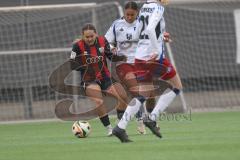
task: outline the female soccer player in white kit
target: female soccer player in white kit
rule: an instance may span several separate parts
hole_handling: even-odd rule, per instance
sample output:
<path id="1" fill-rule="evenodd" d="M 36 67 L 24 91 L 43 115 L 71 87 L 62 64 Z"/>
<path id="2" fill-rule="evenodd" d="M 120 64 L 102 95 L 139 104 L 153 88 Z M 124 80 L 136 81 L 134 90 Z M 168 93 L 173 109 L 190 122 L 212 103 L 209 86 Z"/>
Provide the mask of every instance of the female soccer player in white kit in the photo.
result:
<path id="1" fill-rule="evenodd" d="M 142 7 L 140 11 L 138 23 L 137 27 L 140 32 L 139 40 L 135 56 L 135 68 L 138 72 L 140 77 L 145 81 L 151 81 L 154 76 L 155 78 L 157 73 L 157 77 L 160 77 L 164 80 L 168 81 L 173 87 L 171 91 L 163 95 L 161 95 L 154 109 L 148 117 L 144 120 L 144 124 L 158 137 L 162 137 L 156 123 L 158 117 L 160 112 L 163 112 L 166 108 L 174 99 L 179 93 L 182 88 L 181 81 L 175 69 L 171 64 L 164 54 L 164 43 L 165 21 L 163 16 L 164 12 L 164 8 L 161 3 L 167 2 L 165 0 L 148 0 Z M 113 130 L 113 134 L 119 138 L 123 142 L 129 142 L 132 140 L 129 140 L 125 130 L 127 125 L 131 118 L 138 110 L 141 105 L 145 100 L 145 96 L 136 96 L 130 103 L 124 113 L 123 117 L 116 127 Z M 160 71 L 164 68 L 164 71 Z M 144 91 L 144 85 L 143 88 Z"/>
<path id="2" fill-rule="evenodd" d="M 118 76 L 122 83 L 126 84 L 125 85 L 133 96 L 137 96 L 135 95 L 139 93 L 136 90 L 135 92 L 130 89 L 133 89 L 136 85 L 137 87 L 137 81 L 136 79 L 134 65 L 136 49 L 138 44 L 139 36 L 136 26 L 137 23 L 138 7 L 137 3 L 133 1 L 129 1 L 131 2 L 126 3 L 124 9 L 124 15 L 122 18 L 115 20 L 105 35 L 106 38 L 118 55 L 123 55 L 127 57 L 127 61 L 125 62 L 118 62 L 116 66 L 116 72 Z M 145 128 L 142 119 L 142 111 L 139 111 L 137 115 L 138 128 L 138 132 L 142 134 L 145 134 Z M 153 109 L 155 103 L 155 99 L 148 99 L 147 107 L 148 111 Z M 119 120 L 121 119 L 124 112 L 122 112 L 117 110 L 117 115 Z M 149 105 L 153 104 L 153 106 Z"/>
<path id="3" fill-rule="evenodd" d="M 141 30 L 140 35 L 139 41 L 137 49 L 135 56 L 135 64 L 136 68 L 141 70 L 145 69 L 151 73 L 144 78 L 151 78 L 155 76 L 161 77 L 162 79 L 168 81 L 172 85 L 173 89 L 168 93 L 161 96 L 154 109 L 149 118 L 155 121 L 161 111 L 162 113 L 166 108 L 173 100 L 179 93 L 182 88 L 182 84 L 178 74 L 177 74 L 175 69 L 170 62 L 165 56 L 164 43 L 165 21 L 163 16 L 164 12 L 164 7 L 158 2 L 163 2 L 163 0 L 148 0 L 143 6 L 140 13 L 139 20 L 140 21 L 139 26 Z M 162 66 L 167 70 L 159 75 L 155 75 L 157 66 L 158 65 L 160 69 Z M 155 64 L 153 65 L 144 65 L 142 64 L 152 62 Z M 146 77 L 150 75 L 151 77 Z"/>

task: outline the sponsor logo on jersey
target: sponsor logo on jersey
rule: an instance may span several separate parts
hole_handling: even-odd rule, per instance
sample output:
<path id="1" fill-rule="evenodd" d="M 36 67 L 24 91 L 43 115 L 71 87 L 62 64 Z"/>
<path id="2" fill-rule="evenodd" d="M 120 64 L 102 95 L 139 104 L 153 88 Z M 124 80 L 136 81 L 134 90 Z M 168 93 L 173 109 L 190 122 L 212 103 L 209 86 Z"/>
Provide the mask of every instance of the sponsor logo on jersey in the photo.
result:
<path id="1" fill-rule="evenodd" d="M 133 34 L 126 34 L 126 36 L 127 40 L 131 40 L 133 36 L 131 35 Z"/>
<path id="2" fill-rule="evenodd" d="M 104 59 L 103 56 L 94 56 L 96 57 L 87 58 L 86 60 L 86 64 L 93 64 L 94 63 L 103 62 Z"/>
<path id="3" fill-rule="evenodd" d="M 124 41 L 126 42 L 120 42 L 119 45 L 120 50 L 125 50 L 132 47 L 133 43 L 134 42 L 128 41 Z"/>
<path id="4" fill-rule="evenodd" d="M 125 30 L 122 28 L 118 31 L 122 31 L 121 32 Z"/>
<path id="5" fill-rule="evenodd" d="M 104 53 L 104 47 L 102 47 L 98 49 L 100 53 Z"/>

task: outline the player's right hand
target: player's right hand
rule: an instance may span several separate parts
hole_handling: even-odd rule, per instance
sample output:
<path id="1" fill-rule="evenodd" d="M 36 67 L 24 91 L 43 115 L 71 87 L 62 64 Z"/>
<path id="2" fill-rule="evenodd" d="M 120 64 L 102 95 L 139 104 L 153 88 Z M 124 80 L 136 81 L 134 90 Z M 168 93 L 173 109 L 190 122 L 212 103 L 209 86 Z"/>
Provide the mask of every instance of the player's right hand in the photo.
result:
<path id="1" fill-rule="evenodd" d="M 168 32 L 164 32 L 163 35 L 164 36 L 163 39 L 165 42 L 171 42 L 170 35 L 170 33 Z"/>
<path id="2" fill-rule="evenodd" d="M 163 39 L 165 42 L 169 42 L 170 38 L 170 33 L 166 32 L 165 32 L 163 34 Z"/>
<path id="3" fill-rule="evenodd" d="M 117 48 L 111 45 L 110 44 L 110 49 L 113 54 L 117 55 Z"/>

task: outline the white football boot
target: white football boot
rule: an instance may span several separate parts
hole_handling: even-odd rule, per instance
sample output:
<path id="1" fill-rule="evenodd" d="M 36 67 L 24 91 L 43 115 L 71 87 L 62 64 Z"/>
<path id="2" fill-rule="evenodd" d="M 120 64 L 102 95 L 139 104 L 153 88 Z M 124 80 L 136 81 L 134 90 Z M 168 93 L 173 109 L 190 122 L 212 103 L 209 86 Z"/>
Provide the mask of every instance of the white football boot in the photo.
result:
<path id="1" fill-rule="evenodd" d="M 110 137 L 113 135 L 112 132 L 113 129 L 111 125 L 110 125 L 106 127 L 107 131 L 107 136 Z"/>

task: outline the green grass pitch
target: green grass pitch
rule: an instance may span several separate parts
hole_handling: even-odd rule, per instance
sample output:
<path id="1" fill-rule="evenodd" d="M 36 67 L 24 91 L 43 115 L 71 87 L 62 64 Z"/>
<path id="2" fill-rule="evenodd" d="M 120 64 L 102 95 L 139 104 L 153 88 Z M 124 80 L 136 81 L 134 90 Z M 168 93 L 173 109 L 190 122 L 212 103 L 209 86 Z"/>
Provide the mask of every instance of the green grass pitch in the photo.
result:
<path id="1" fill-rule="evenodd" d="M 99 120 L 93 120 L 89 121 L 92 127 L 92 133 L 88 138 L 82 139 L 78 139 L 73 136 L 71 132 L 71 128 L 72 122 L 44 122 L 17 124 L 0 124 L 0 160 L 83 160 L 240 160 L 240 112 L 220 112 L 218 113 L 195 113 L 191 115 L 191 119 L 182 119 L 181 121 L 165 120 L 159 122 L 161 127 L 163 138 L 159 139 L 153 135 L 147 130 L 147 135 L 138 135 L 136 132 L 136 121 L 131 122 L 127 130 L 130 137 L 134 142 L 133 143 L 123 144 L 115 137 L 105 137 L 106 132 Z M 112 124 L 115 124 L 114 119 L 112 119 Z"/>

